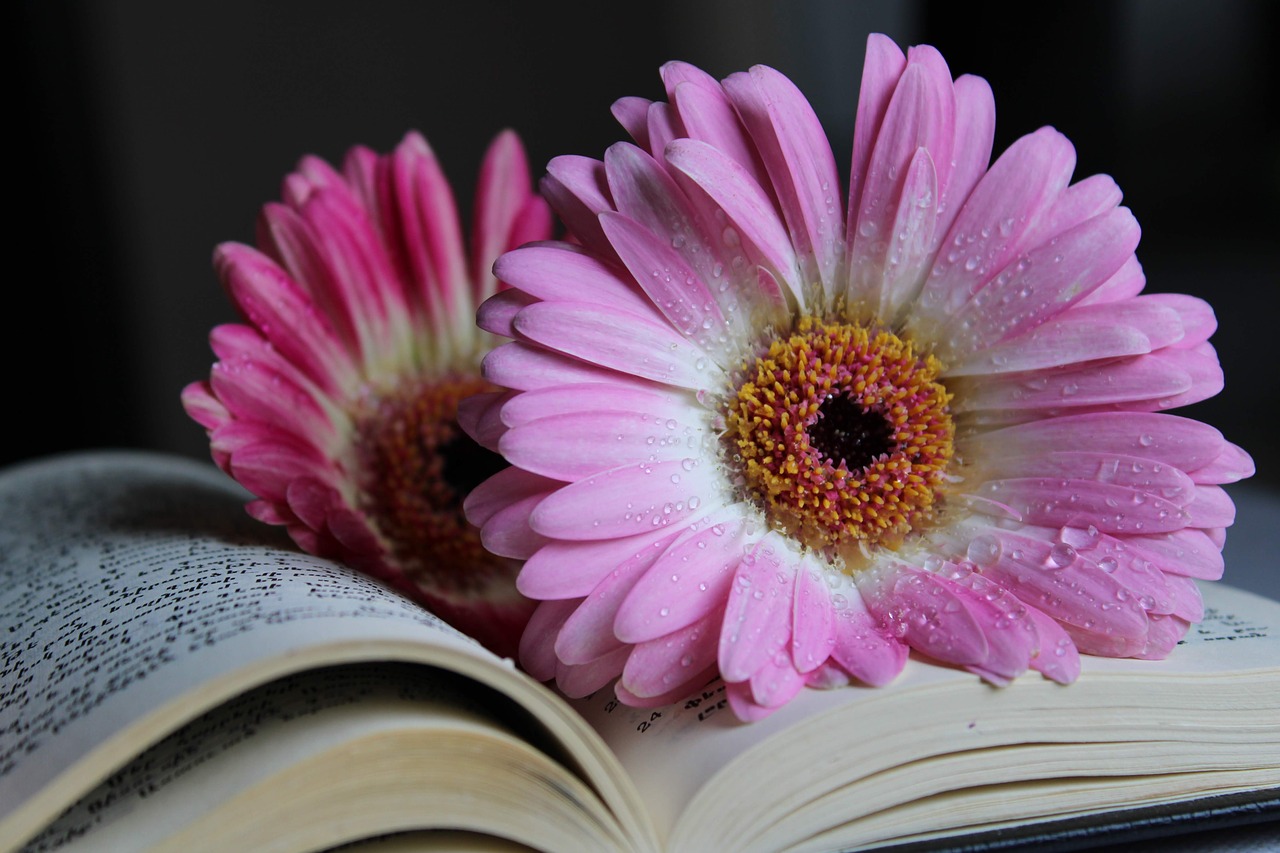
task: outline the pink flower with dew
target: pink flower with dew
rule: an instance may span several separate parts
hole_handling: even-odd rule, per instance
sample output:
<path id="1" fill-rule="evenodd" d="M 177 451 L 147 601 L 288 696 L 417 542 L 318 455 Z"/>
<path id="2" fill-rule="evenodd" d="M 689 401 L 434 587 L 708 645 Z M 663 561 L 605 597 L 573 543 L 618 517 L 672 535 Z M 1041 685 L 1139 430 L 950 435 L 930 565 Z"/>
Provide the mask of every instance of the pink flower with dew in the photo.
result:
<path id="1" fill-rule="evenodd" d="M 232 242 L 217 247 L 214 267 L 245 323 L 215 327 L 210 341 L 217 358 L 209 380 L 190 384 L 181 395 L 187 412 L 209 432 L 213 459 L 256 497 L 247 510 L 263 522 L 285 526 L 297 544 L 311 553 L 333 558 L 390 583 L 496 651 L 512 656 L 534 604 L 515 591 L 516 562 L 488 552 L 462 514 L 462 500 L 471 487 L 506 464 L 458 430 L 457 402 L 490 387 L 479 374 L 480 360 L 496 341 L 474 325 L 476 306 L 500 288 L 490 269 L 499 253 L 550 235 L 551 213 L 534 192 L 523 148 L 509 130 L 495 138 L 481 166 L 469 254 L 464 245 L 454 197 L 433 153 L 422 136 L 412 132 L 388 155 L 354 147 L 339 172 L 318 158 L 307 157 L 283 183 L 283 202 L 266 204 L 259 220 L 258 249 Z"/>
<path id="2" fill-rule="evenodd" d="M 1077 678 L 1081 653 L 1154 658 L 1166 656 L 1203 609 L 1194 580 L 1220 577 L 1223 533 L 1235 510 L 1220 485 L 1252 474 L 1252 460 L 1209 426 L 1163 412 L 1217 394 L 1223 378 L 1209 338 L 1216 321 L 1204 301 L 1181 295 L 1143 295 L 1136 223 L 1109 176 L 1071 182 L 1075 156 L 1069 141 L 1049 127 L 1020 138 L 990 166 L 995 103 L 984 79 L 952 76 L 938 50 L 869 40 L 857 114 L 847 208 L 842 201 L 835 160 L 812 108 L 786 77 L 764 66 L 717 81 L 686 63 L 661 68 L 668 101 L 619 100 L 613 112 L 635 141 L 610 146 L 602 161 L 573 156 L 551 160 L 542 190 L 579 242 L 522 247 L 498 259 L 496 273 L 512 286 L 480 307 L 481 326 L 513 339 L 485 357 L 484 375 L 506 389 L 469 401 L 464 426 L 513 464 L 471 492 L 466 511 L 504 555 L 527 559 L 517 581 L 522 593 L 541 601 L 521 642 L 522 665 L 575 696 L 615 683 L 622 701 L 644 707 L 675 701 L 719 674 L 735 713 L 748 720 L 768 715 L 807 685 L 886 684 L 901 670 L 909 649 L 1003 685 L 1030 668 L 1063 683 Z"/>

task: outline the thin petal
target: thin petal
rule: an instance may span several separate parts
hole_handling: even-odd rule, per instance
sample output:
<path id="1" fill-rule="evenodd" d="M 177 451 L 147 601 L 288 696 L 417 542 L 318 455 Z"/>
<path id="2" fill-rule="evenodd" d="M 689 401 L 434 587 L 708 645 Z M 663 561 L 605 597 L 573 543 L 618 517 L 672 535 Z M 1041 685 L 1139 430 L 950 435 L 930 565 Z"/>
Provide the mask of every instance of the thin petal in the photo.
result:
<path id="1" fill-rule="evenodd" d="M 773 657 L 786 649 L 790 641 L 796 571 L 794 566 L 786 564 L 774 548 L 786 548 L 775 544 L 776 534 L 767 535 L 739 564 L 731 585 L 720 635 L 718 659 L 722 675 L 730 682 L 745 681 L 771 661 Z M 794 670 L 787 655 L 787 668 Z"/>
<path id="2" fill-rule="evenodd" d="M 622 683 L 629 692 L 639 697 L 651 697 L 666 694 L 712 666 L 716 662 L 718 614 L 711 614 L 697 622 L 659 638 L 638 644 L 632 648 L 622 674 Z"/>
<path id="3" fill-rule="evenodd" d="M 543 303 L 530 305 L 515 318 L 514 327 L 522 336 L 571 356 L 650 380 L 688 388 L 702 388 L 718 370 L 707 353 L 685 338 L 664 321 L 598 305 L 583 303 Z"/>
<path id="4" fill-rule="evenodd" d="M 531 523 L 536 531 L 553 538 L 573 540 L 594 540 L 630 535 L 648 527 L 665 527 L 689 518 L 704 502 L 709 506 L 720 485 L 720 476 L 716 465 L 700 460 L 690 469 L 680 460 L 658 463 L 643 463 L 613 470 L 565 486 L 542 502 L 535 511 Z"/>
<path id="5" fill-rule="evenodd" d="M 637 643 L 653 640 L 697 622 L 722 608 L 744 547 L 746 527 L 739 513 L 732 508 L 709 519 L 696 530 L 686 534 L 662 554 L 651 570 L 638 582 L 619 611 L 613 630 L 626 642 Z"/>
<path id="6" fill-rule="evenodd" d="M 815 269 L 804 271 L 821 283 L 826 293 L 834 292 L 835 271 L 843 248 L 843 230 L 838 202 L 837 169 L 823 128 L 804 97 L 787 78 L 767 66 L 754 66 L 749 73 L 732 75 L 724 81 L 725 89 L 757 146 L 801 257 L 814 259 Z"/>

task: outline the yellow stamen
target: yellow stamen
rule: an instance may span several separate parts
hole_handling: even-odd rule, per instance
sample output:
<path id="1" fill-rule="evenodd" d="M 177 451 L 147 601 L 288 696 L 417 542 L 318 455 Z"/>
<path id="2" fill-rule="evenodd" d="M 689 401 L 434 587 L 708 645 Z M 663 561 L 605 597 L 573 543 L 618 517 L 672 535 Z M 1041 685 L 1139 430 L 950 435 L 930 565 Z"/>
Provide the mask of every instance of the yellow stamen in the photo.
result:
<path id="1" fill-rule="evenodd" d="M 953 455 L 954 430 L 948 408 L 950 396 L 938 380 L 943 366 L 933 357 L 917 355 L 912 345 L 889 332 L 852 324 L 828 323 L 806 316 L 789 337 L 772 340 L 767 350 L 743 367 L 743 378 L 727 407 L 728 440 L 750 491 L 772 523 L 810 548 L 843 550 L 849 545 L 865 551 L 868 546 L 894 547 L 932 517 L 946 468 Z"/>

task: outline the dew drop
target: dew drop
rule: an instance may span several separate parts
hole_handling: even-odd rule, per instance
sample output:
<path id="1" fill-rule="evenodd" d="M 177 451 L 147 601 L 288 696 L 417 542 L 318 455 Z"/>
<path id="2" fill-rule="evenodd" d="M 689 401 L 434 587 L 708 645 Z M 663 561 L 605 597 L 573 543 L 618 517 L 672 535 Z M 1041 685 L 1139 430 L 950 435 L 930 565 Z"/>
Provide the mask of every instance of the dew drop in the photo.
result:
<path id="1" fill-rule="evenodd" d="M 1076 550 L 1072 546 L 1060 542 L 1053 545 L 1050 550 L 1048 561 L 1052 567 L 1060 568 L 1064 568 L 1070 565 L 1074 562 L 1077 556 Z"/>
<path id="2" fill-rule="evenodd" d="M 1001 555 L 1001 545 L 995 537 L 984 534 L 976 537 L 969 543 L 966 552 L 967 559 L 980 567 L 992 567 L 998 562 Z"/>

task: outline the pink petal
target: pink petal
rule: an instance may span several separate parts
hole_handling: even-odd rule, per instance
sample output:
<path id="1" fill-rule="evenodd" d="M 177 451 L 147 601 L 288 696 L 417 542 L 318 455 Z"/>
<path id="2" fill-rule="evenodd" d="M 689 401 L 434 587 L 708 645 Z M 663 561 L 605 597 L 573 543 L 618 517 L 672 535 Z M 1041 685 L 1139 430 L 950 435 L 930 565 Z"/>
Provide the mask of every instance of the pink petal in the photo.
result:
<path id="1" fill-rule="evenodd" d="M 864 683 L 874 686 L 882 686 L 892 681 L 903 670 L 908 654 L 908 646 L 897 639 L 886 634 L 867 610 L 860 597 L 856 593 L 836 601 L 836 642 L 831 656 L 851 675 Z"/>
<path id="2" fill-rule="evenodd" d="M 519 591 L 528 597 L 542 600 L 586 597 L 612 571 L 627 560 L 640 559 L 643 553 L 659 554 L 671 544 L 679 533 L 664 527 L 627 537 L 587 542 L 550 541 L 523 564 L 516 583 Z"/>
<path id="3" fill-rule="evenodd" d="M 575 540 L 595 540 L 629 535 L 650 527 L 664 527 L 690 518 L 701 503 L 709 501 L 721 484 L 717 465 L 696 461 L 691 470 L 683 460 L 657 463 L 646 463 L 613 470 L 565 486 L 542 502 L 534 512 L 531 523 L 536 531 L 552 538 Z"/>
<path id="4" fill-rule="evenodd" d="M 687 392 L 665 386 L 652 385 L 646 388 L 610 383 L 584 383 L 543 388 L 516 394 L 503 408 L 501 415 L 503 422 L 509 427 L 518 427 L 543 418 L 573 413 L 589 413 L 601 411 L 628 411 L 645 414 L 672 411 L 681 421 L 692 422 L 698 419 L 693 415 L 695 405 Z"/>
<path id="5" fill-rule="evenodd" d="M 975 351 L 948 366 L 946 375 L 954 376 L 1025 371 L 1056 367 L 1100 359 L 1144 354 L 1177 340 L 1182 334 L 1182 326 L 1175 311 L 1142 298 L 1104 305 L 1079 305 L 1020 335 L 988 348 Z"/>
<path id="6" fill-rule="evenodd" d="M 610 108 L 611 113 L 618 122 L 642 149 L 650 150 L 648 135 L 648 112 L 652 101 L 643 97 L 628 96 L 619 99 L 612 104 Z"/>
<path id="7" fill-rule="evenodd" d="M 1098 305 L 1114 303 L 1136 297 L 1145 288 L 1145 277 L 1142 267 L 1135 257 L 1131 257 L 1105 282 L 1081 300 L 1080 304 Z"/>
<path id="8" fill-rule="evenodd" d="M 329 393 L 335 393 L 352 374 L 353 368 L 348 355 L 326 318 L 317 311 L 301 288 L 273 263 L 254 249 L 236 244 L 224 243 L 215 251 L 214 262 L 218 274 L 241 312 L 272 344 L 289 361 L 298 366 L 312 383 Z"/>
<path id="9" fill-rule="evenodd" d="M 1177 345 L 1183 347 L 1190 347 L 1206 340 L 1213 334 L 1217 327 L 1216 317 L 1211 306 L 1202 299 L 1189 295 L 1173 293 L 1154 293 L 1141 297 L 1177 312 L 1184 330 L 1184 335 Z"/>
<path id="10" fill-rule="evenodd" d="M 947 355 L 984 348 L 1027 331 L 1059 313 L 1104 282 L 1134 253 L 1140 233 L 1137 222 L 1127 208 L 1118 208 L 1082 223 L 1031 249 L 1005 267 L 994 267 L 1000 273 L 946 320 L 942 334 Z"/>
<path id="11" fill-rule="evenodd" d="M 510 391 L 477 393 L 459 402 L 456 416 L 458 424 L 464 433 L 486 449 L 497 452 L 498 442 L 507 429 L 501 419 L 501 414 L 507 402 L 520 395 L 520 392 Z"/>
<path id="12" fill-rule="evenodd" d="M 970 75 L 963 75 L 954 81 L 955 113 L 955 140 L 953 148 L 954 163 L 949 180 L 940 189 L 935 234 L 940 237 L 947 234 L 975 186 L 987 170 L 993 148 L 995 119 L 994 98 L 989 85 L 984 79 Z"/>
<path id="13" fill-rule="evenodd" d="M 1014 260 L 1030 220 L 1065 188 L 1075 164 L 1074 150 L 1064 136 L 1048 127 L 1019 139 L 1005 151 L 976 185 L 943 241 L 932 273 L 922 291 L 911 326 L 925 329 L 941 325 L 978 291 L 997 272 Z"/>
<path id="14" fill-rule="evenodd" d="M 744 722 L 757 722 L 768 717 L 776 711 L 778 707 L 767 707 L 756 702 L 750 682 L 737 682 L 726 685 L 726 696 L 729 705 L 736 717 Z"/>
<path id="15" fill-rule="evenodd" d="M 541 193 L 574 237 L 595 254 L 608 258 L 612 257 L 612 250 L 600 230 L 597 217 L 599 213 L 613 208 L 608 192 L 603 162 L 570 154 L 554 157 L 547 165 L 547 174 L 540 183 Z"/>
<path id="16" fill-rule="evenodd" d="M 1057 477 L 1069 480 L 1095 480 L 1158 495 L 1181 506 L 1190 501 L 1194 488 L 1191 478 L 1173 466 L 1156 464 L 1132 456 L 1084 451 L 1065 451 L 1029 456 L 1010 454 L 993 461 L 984 467 L 984 475 L 992 480 L 1002 477 Z M 1060 489 L 1068 489 L 1068 484 L 1060 483 Z"/>
<path id="17" fill-rule="evenodd" d="M 630 692 L 621 681 L 615 684 L 615 693 L 624 704 L 639 708 L 661 708 L 685 700 L 700 689 L 712 683 L 716 678 L 716 672 L 714 666 L 693 675 L 688 680 L 666 693 L 649 697 L 639 696 Z"/>
<path id="18" fill-rule="evenodd" d="M 1219 455 L 1213 461 L 1190 472 L 1191 479 L 1197 483 L 1214 484 L 1232 483 L 1253 476 L 1256 470 L 1253 460 L 1244 450 L 1229 442 L 1223 442 L 1223 446 Z"/>
<path id="19" fill-rule="evenodd" d="M 558 663 L 554 650 L 555 639 L 565 621 L 578 605 L 580 601 L 572 600 L 545 601 L 538 603 L 519 642 L 519 660 L 522 668 L 538 681 L 546 681 L 554 678 Z"/>
<path id="20" fill-rule="evenodd" d="M 213 367 L 209 380 L 212 391 L 237 419 L 256 422 L 317 448 L 330 448 L 337 439 L 340 429 L 330 418 L 330 410 L 304 388 L 297 385 L 287 373 L 278 372 L 261 361 L 218 361 Z"/>
<path id="21" fill-rule="evenodd" d="M 967 603 L 967 597 L 930 572 L 903 567 L 885 569 L 876 574 L 858 578 L 858 585 L 868 609 L 893 633 L 913 648 L 940 661 L 964 666 L 980 664 L 989 659 L 990 649 L 983 628 Z"/>
<path id="22" fill-rule="evenodd" d="M 663 552 L 653 548 L 638 550 L 634 556 L 621 562 L 607 574 L 566 621 L 556 640 L 556 655 L 566 663 L 580 665 L 629 645 L 615 633 L 613 626 L 622 605 L 633 588 Z"/>
<path id="23" fill-rule="evenodd" d="M 1206 341 L 1187 349 L 1177 347 L 1165 349 L 1156 355 L 1171 369 L 1181 370 L 1190 377 L 1190 388 L 1178 394 L 1162 395 L 1156 400 L 1153 408 L 1164 409 L 1173 408 L 1200 402 L 1219 394 L 1224 386 L 1224 374 L 1214 349 Z"/>
<path id="24" fill-rule="evenodd" d="M 648 133 L 649 153 L 655 158 L 660 159 L 664 149 L 673 139 L 685 135 L 678 116 L 669 103 L 661 102 L 656 102 L 650 105 L 648 112 Z"/>
<path id="25" fill-rule="evenodd" d="M 1048 370 L 970 378 L 963 383 L 963 393 L 957 393 L 953 411 L 962 412 L 989 410 L 1014 412 L 1039 410 L 1057 413 L 1072 408 L 1154 400 L 1184 393 L 1193 387 L 1193 377 L 1159 353 L 1100 364 L 1089 363 Z"/>
<path id="26" fill-rule="evenodd" d="M 704 351 L 678 333 L 664 321 L 588 303 L 543 303 L 530 305 L 514 319 L 515 330 L 522 336 L 571 356 L 650 380 L 688 388 L 702 388 L 718 370 Z"/>
<path id="27" fill-rule="evenodd" d="M 1205 528 L 1229 527 L 1234 523 L 1236 511 L 1233 501 L 1222 487 L 1214 485 L 1198 485 L 1195 490 L 1195 497 L 1186 509 L 1192 518 L 1189 526 Z"/>
<path id="28" fill-rule="evenodd" d="M 521 470 L 515 467 L 508 467 L 493 475 L 473 489 L 464 500 L 464 511 L 469 522 L 477 527 L 483 527 L 500 511 L 528 497 L 547 493 L 559 485 L 556 481 Z"/>
<path id="29" fill-rule="evenodd" d="M 849 191 L 848 233 L 845 240 L 848 245 L 853 245 L 856 231 L 857 216 L 872 155 L 890 101 L 906 66 L 906 57 L 899 47 L 888 37 L 880 34 L 870 34 L 867 41 L 858 101 L 853 143 Z"/>
<path id="30" fill-rule="evenodd" d="M 767 180 L 764 170 L 734 109 L 720 84 L 704 72 L 682 63 L 669 63 L 663 67 L 663 73 L 672 102 L 689 139 L 706 143 L 717 151 L 722 152 L 745 170 L 758 185 Z M 678 81 L 672 86 L 677 77 L 672 71 L 681 70 Z"/>
<path id="31" fill-rule="evenodd" d="M 323 481 L 328 462 L 316 454 L 277 442 L 263 442 L 242 447 L 232 456 L 230 463 L 232 476 L 243 486 L 258 497 L 278 503 L 286 503 L 289 484 L 299 477 L 320 477 Z"/>
<path id="32" fill-rule="evenodd" d="M 332 330 L 332 335 L 342 348 L 355 357 L 361 354 L 362 344 L 353 313 L 354 306 L 349 303 L 326 258 L 322 247 L 323 239 L 298 211 L 277 203 L 267 203 L 261 212 L 257 232 L 257 242 L 265 255 L 263 259 L 279 265 L 286 276 L 297 282 L 308 301 L 317 308 Z M 246 312 L 234 290 L 236 282 L 228 278 L 222 267 L 224 249 L 233 248 L 239 253 L 249 248 L 231 244 L 222 244 L 215 251 L 214 261 L 220 277 L 242 313 Z M 264 327 L 258 321 L 252 320 L 260 328 Z M 250 274 L 259 272 L 251 269 Z"/>
<path id="33" fill-rule="evenodd" d="M 503 337 L 516 337 L 512 321 L 521 310 L 539 300 L 517 290 L 509 289 L 491 296 L 478 308 L 476 316 L 476 325 L 484 330 Z"/>
<path id="34" fill-rule="evenodd" d="M 190 417 L 206 429 L 211 430 L 230 420 L 231 416 L 226 408 L 213 393 L 207 380 L 190 383 L 184 387 L 180 395 L 184 409 Z"/>
<path id="35" fill-rule="evenodd" d="M 773 657 L 786 649 L 791 637 L 793 602 L 796 573 L 795 566 L 785 564 L 776 551 L 775 539 L 779 534 L 769 533 L 746 556 L 742 557 L 729 589 L 725 615 L 720 634 L 718 659 L 721 673 L 728 682 L 744 681 L 769 664 Z M 794 672 L 788 654 L 786 668 Z"/>
<path id="36" fill-rule="evenodd" d="M 556 680 L 557 685 L 565 695 L 571 698 L 579 698 L 587 696 L 605 687 L 621 674 L 630 649 L 624 647 L 589 662 L 577 665 L 568 665 L 563 662 L 557 667 Z"/>
<path id="37" fill-rule="evenodd" d="M 622 684 L 631 694 L 641 697 L 651 697 L 665 694 L 689 682 L 690 678 L 706 670 L 716 663 L 718 615 L 713 613 L 686 627 L 659 638 L 638 644 L 632 648 L 622 674 Z"/>
<path id="38" fill-rule="evenodd" d="M 836 641 L 836 615 L 830 590 L 820 575 L 821 570 L 810 566 L 801 566 L 796 575 L 792 622 L 791 655 L 795 670 L 800 673 L 810 673 L 825 662 L 831 654 Z"/>
<path id="39" fill-rule="evenodd" d="M 708 289 L 702 274 L 686 264 L 682 256 L 639 224 L 619 214 L 602 214 L 601 225 L 618 255 L 673 328 L 706 352 L 718 353 L 717 336 L 724 337 L 726 320 L 716 304 L 716 298 Z M 669 239 L 698 240 L 687 228 L 688 237 L 678 236 Z M 697 251 L 710 255 L 705 247 Z"/>
<path id="40" fill-rule="evenodd" d="M 749 73 L 731 75 L 723 84 L 762 157 L 800 256 L 814 260 L 814 269 L 804 271 L 821 283 L 827 293 L 832 293 L 835 273 L 843 241 L 837 186 L 838 176 L 833 156 L 822 126 L 803 96 L 787 78 L 767 66 L 754 66 Z"/>
<path id="41" fill-rule="evenodd" d="M 1039 642 L 1039 653 L 1030 660 L 1030 666 L 1052 680 L 1064 684 L 1072 683 L 1079 677 L 1081 666 L 1079 652 L 1069 636 L 1059 623 L 1034 607 L 1027 606 L 1026 612 L 1029 619 L 1034 623 Z"/>
<path id="42" fill-rule="evenodd" d="M 1089 220 L 1107 213 L 1118 207 L 1122 199 L 1122 192 L 1109 175 L 1093 175 L 1067 187 L 1037 219 L 1025 235 L 1024 246 L 1032 246 L 1046 242 L 1053 242 L 1065 232 Z"/>
<path id="43" fill-rule="evenodd" d="M 607 264 L 569 244 L 548 242 L 524 246 L 501 256 L 494 266 L 496 276 L 511 286 L 541 300 L 596 303 L 642 314 L 653 311 L 653 304 L 620 268 Z"/>
<path id="44" fill-rule="evenodd" d="M 530 513 L 547 494 L 543 492 L 515 501 L 494 513 L 485 523 L 481 531 L 481 540 L 484 547 L 493 554 L 519 560 L 527 559 L 547 543 L 547 539 L 534 532 L 529 525 Z"/>
<path id="45" fill-rule="evenodd" d="M 1133 656 L 1142 659 L 1161 660 L 1167 657 L 1178 643 L 1185 635 L 1189 627 L 1188 622 L 1175 616 L 1153 616 L 1151 620 L 1151 627 L 1146 648 L 1139 654 Z"/>
<path id="46" fill-rule="evenodd" d="M 999 501 L 1018 511 L 1027 523 L 1058 527 L 1068 525 L 1082 528 L 1091 525 L 1106 533 L 1153 533 L 1168 532 L 1188 526 L 1190 519 L 1189 513 L 1172 501 L 1118 484 L 1084 480 L 1063 480 L 1043 478 L 991 480 L 977 488 L 976 494 Z"/>
<path id="47" fill-rule="evenodd" d="M 418 133 L 409 133 L 386 161 L 386 192 L 382 214 L 384 222 L 388 223 L 387 236 L 403 257 L 422 304 L 441 330 L 459 313 L 459 297 L 467 293 L 458 284 L 469 281 L 460 225 L 453 193 L 440 165 L 426 140 Z"/>
<path id="48" fill-rule="evenodd" d="M 1202 531 L 1188 528 L 1173 533 L 1124 537 L 1125 548 L 1134 552 L 1136 556 L 1150 560 L 1160 571 L 1206 580 L 1217 580 L 1221 578 L 1224 568 L 1221 547 Z"/>
<path id="49" fill-rule="evenodd" d="M 877 316 L 890 319 L 896 318 L 915 297 L 923 283 L 934 250 L 938 195 L 937 177 L 929 151 L 921 146 L 908 165 L 900 197 L 896 202 L 896 215 L 888 230 L 877 244 L 887 247 L 879 260 L 883 275 L 880 288 L 873 288 L 872 276 L 867 274 L 866 284 L 859 289 L 870 299 L 878 291 L 880 307 Z M 874 262 L 876 255 L 868 250 L 867 255 L 860 255 L 854 250 L 854 276 L 858 274 L 857 263 Z"/>
<path id="50" fill-rule="evenodd" d="M 482 376 L 493 384 L 519 390 L 529 390 L 565 385 L 607 383 L 639 388 L 656 387 L 647 381 L 593 365 L 525 342 L 513 342 L 497 346 L 486 355 L 482 364 Z"/>
<path id="51" fill-rule="evenodd" d="M 1171 611 L 1172 615 L 1189 622 L 1196 623 L 1200 622 L 1204 616 L 1204 604 L 1200 591 L 1194 580 L 1188 577 L 1173 574 L 1165 575 L 1166 584 L 1174 600 L 1174 605 Z"/>
<path id="52" fill-rule="evenodd" d="M 688 459 L 691 468 L 696 462 L 689 444 L 698 441 L 705 435 L 706 414 L 691 407 L 670 406 L 652 416 L 643 411 L 601 410 L 549 416 L 508 430 L 499 441 L 499 452 L 511 462 L 527 470 L 570 483 L 615 468 L 634 465 L 638 458 L 660 463 Z"/>
<path id="53" fill-rule="evenodd" d="M 774 208 L 772 202 L 743 166 L 719 150 L 697 140 L 676 140 L 668 149 L 667 158 L 671 165 L 703 191 L 723 213 L 750 262 L 761 264 L 785 285 L 797 304 L 804 304 L 804 283 L 793 244 Z M 732 269 L 721 273 L 734 274 Z"/>
<path id="54" fill-rule="evenodd" d="M 1151 413 L 1092 413 L 1054 418 L 1004 428 L 972 437 L 968 446 L 975 458 L 996 458 L 1005 453 L 1032 455 L 1057 451 L 1083 450 L 1133 456 L 1175 466 L 1184 471 L 1193 471 L 1217 458 L 1223 445 L 1222 435 L 1215 429 L 1201 422 L 1170 415 Z"/>
<path id="55" fill-rule="evenodd" d="M 805 677 L 793 667 L 787 655 L 775 655 L 753 672 L 750 681 L 752 700 L 763 708 L 772 709 L 780 708 L 796 696 L 805 684 Z"/>
<path id="56" fill-rule="evenodd" d="M 1000 554 L 998 559 L 982 567 L 983 573 L 997 581 L 1003 587 L 1058 621 L 1075 629 L 1068 632 L 1084 652 L 1094 648 L 1092 638 L 1104 635 L 1114 638 L 1117 648 L 1127 655 L 1144 645 L 1148 621 L 1145 613 L 1132 597 L 1126 597 L 1120 584 L 1107 573 L 1087 561 L 1073 559 L 1074 555 L 1049 543 L 1008 531 L 990 528 L 983 534 L 999 542 Z"/>
<path id="57" fill-rule="evenodd" d="M 626 642 L 637 643 L 653 640 L 689 626 L 722 608 L 744 546 L 745 525 L 732 509 L 725 513 L 708 519 L 667 549 L 634 588 L 618 612 L 613 631 Z"/>
<path id="58" fill-rule="evenodd" d="M 915 230 L 928 229 L 920 253 L 922 262 L 933 241 L 933 229 L 939 188 L 945 185 L 950 174 L 954 139 L 955 103 L 950 73 L 942 57 L 933 48 L 921 47 L 910 50 L 907 64 L 890 101 L 870 159 L 860 200 L 850 203 L 851 216 L 855 210 L 859 224 L 848 233 L 852 240 L 849 256 L 854 260 L 850 293 L 870 296 L 875 302 L 875 270 L 883 269 L 900 232 L 898 228 L 921 200 L 927 201 Z M 890 303 L 899 304 L 906 299 L 890 299 Z"/>
<path id="59" fill-rule="evenodd" d="M 290 481 L 286 488 L 286 499 L 289 509 L 297 518 L 313 529 L 319 531 L 326 530 L 329 514 L 346 503 L 336 488 L 316 478 L 303 476 Z"/>

